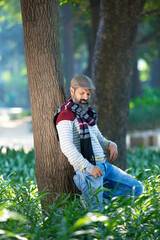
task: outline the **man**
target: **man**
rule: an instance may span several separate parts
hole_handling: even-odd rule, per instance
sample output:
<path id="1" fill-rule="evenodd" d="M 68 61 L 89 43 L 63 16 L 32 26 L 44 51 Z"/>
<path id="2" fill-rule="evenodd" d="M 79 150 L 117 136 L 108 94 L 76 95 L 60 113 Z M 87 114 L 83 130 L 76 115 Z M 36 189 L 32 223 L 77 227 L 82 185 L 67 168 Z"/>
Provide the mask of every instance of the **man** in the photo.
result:
<path id="1" fill-rule="evenodd" d="M 113 142 L 103 137 L 97 126 L 97 116 L 94 110 L 89 106 L 92 89 L 93 91 L 95 89 L 91 79 L 83 75 L 75 76 L 71 81 L 71 86 L 70 88 L 71 96 L 65 104 L 60 107 L 56 113 L 54 118 L 62 152 L 64 153 L 71 165 L 73 165 L 76 174 L 74 177 L 74 181 L 78 188 L 82 193 L 82 197 L 86 205 L 92 204 L 92 206 L 97 206 L 98 201 L 101 205 L 104 199 L 110 199 L 113 197 L 118 197 L 123 195 L 127 196 L 131 195 L 138 196 L 142 195 L 143 188 L 141 183 L 115 166 L 111 164 L 117 158 L 118 152 L 116 143 Z M 109 153 L 109 159 L 107 160 L 105 153 Z M 103 186 L 105 190 L 103 192 Z M 95 190 L 97 194 L 94 194 Z"/>

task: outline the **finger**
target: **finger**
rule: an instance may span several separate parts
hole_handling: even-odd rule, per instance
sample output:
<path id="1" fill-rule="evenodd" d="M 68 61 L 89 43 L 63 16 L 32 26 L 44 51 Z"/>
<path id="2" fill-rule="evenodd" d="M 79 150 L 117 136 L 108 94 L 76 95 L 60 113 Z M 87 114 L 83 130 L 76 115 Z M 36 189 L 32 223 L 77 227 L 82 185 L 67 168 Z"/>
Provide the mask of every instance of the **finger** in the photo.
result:
<path id="1" fill-rule="evenodd" d="M 102 174 L 100 172 L 98 175 L 98 178 L 102 176 Z"/>
<path id="2" fill-rule="evenodd" d="M 100 170 L 97 174 L 98 177 L 101 177 L 103 175 L 103 171 L 101 171 L 101 168 Z"/>
<path id="3" fill-rule="evenodd" d="M 109 160 L 112 161 L 114 152 L 111 151 L 110 154 L 110 156 Z"/>
<path id="4" fill-rule="evenodd" d="M 99 172 L 102 176 L 103 175 L 103 171 L 102 170 L 99 166 L 98 168 L 98 174 Z"/>
<path id="5" fill-rule="evenodd" d="M 97 178 L 97 173 L 94 173 L 94 177 Z"/>
<path id="6" fill-rule="evenodd" d="M 117 157 L 116 152 L 112 152 L 112 154 L 110 156 L 110 162 L 113 162 L 116 158 Z"/>
<path id="7" fill-rule="evenodd" d="M 113 156 L 113 161 L 115 161 L 118 155 L 118 153 L 116 151 Z"/>
<path id="8" fill-rule="evenodd" d="M 101 177 L 101 174 L 99 173 L 97 173 L 96 177 L 97 175 L 97 178 Z"/>
<path id="9" fill-rule="evenodd" d="M 117 152 L 114 153 L 113 161 L 115 161 L 117 157 Z"/>
<path id="10" fill-rule="evenodd" d="M 118 151 L 116 151 L 115 154 L 115 158 L 119 157 L 118 156 Z"/>

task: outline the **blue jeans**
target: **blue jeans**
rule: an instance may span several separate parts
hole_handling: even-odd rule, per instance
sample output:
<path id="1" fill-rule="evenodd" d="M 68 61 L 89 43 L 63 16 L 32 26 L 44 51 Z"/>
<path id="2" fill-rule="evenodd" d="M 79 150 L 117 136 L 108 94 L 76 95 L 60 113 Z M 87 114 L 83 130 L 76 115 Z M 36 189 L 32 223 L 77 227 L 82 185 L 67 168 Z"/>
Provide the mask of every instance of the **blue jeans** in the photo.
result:
<path id="1" fill-rule="evenodd" d="M 117 167 L 107 162 L 103 163 L 105 164 L 97 164 L 96 166 L 100 167 L 103 171 L 103 175 L 101 177 L 97 178 L 96 178 L 84 168 L 82 171 L 78 170 L 77 169 L 76 174 L 73 179 L 78 189 L 82 192 L 82 197 L 84 201 L 85 199 L 85 204 L 92 203 L 92 205 L 97 205 L 98 201 L 101 205 L 103 202 L 103 200 L 107 199 L 111 200 L 111 198 L 117 198 L 124 195 L 126 197 L 130 196 L 134 196 L 137 197 L 141 195 L 143 191 L 143 187 L 141 183 L 134 178 Z"/>

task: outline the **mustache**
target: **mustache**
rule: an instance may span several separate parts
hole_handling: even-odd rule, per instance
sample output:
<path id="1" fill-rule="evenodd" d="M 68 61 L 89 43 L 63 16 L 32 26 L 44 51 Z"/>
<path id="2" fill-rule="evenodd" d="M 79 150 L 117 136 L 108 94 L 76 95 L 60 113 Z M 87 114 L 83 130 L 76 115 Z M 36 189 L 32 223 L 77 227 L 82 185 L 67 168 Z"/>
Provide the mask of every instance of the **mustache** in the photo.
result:
<path id="1" fill-rule="evenodd" d="M 88 101 L 84 99 L 81 99 L 79 102 L 79 103 L 84 104 L 88 104 Z M 83 103 L 84 102 L 86 103 Z"/>

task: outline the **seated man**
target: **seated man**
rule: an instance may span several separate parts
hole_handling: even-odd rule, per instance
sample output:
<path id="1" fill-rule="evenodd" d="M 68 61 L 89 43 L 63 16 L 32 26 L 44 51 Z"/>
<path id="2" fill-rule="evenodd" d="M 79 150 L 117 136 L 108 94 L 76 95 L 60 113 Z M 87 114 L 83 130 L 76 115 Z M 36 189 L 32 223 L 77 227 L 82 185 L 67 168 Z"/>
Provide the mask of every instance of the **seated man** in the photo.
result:
<path id="1" fill-rule="evenodd" d="M 55 115 L 56 128 L 58 133 L 60 144 L 60 148 L 67 158 L 71 165 L 73 165 L 76 174 L 74 177 L 74 181 L 77 187 L 82 193 L 82 197 L 85 201 L 86 206 L 91 199 L 92 206 L 97 206 L 97 200 L 101 205 L 104 199 L 110 199 L 113 197 L 118 197 L 123 195 L 127 196 L 130 195 L 139 196 L 142 194 L 143 188 L 141 183 L 123 171 L 110 163 L 116 159 L 118 154 L 116 143 L 113 142 L 103 137 L 97 125 L 97 116 L 95 111 L 90 107 L 89 103 L 91 95 L 91 91 L 95 89 L 91 80 L 91 79 L 83 75 L 75 77 L 71 80 L 71 85 L 70 89 L 71 95 L 67 102 L 58 109 Z M 105 156 L 105 151 L 109 151 L 110 155 L 109 162 L 107 160 Z M 92 197 L 96 189 L 99 189 L 96 196 Z M 106 191 L 103 192 L 103 187 L 105 187 Z"/>

